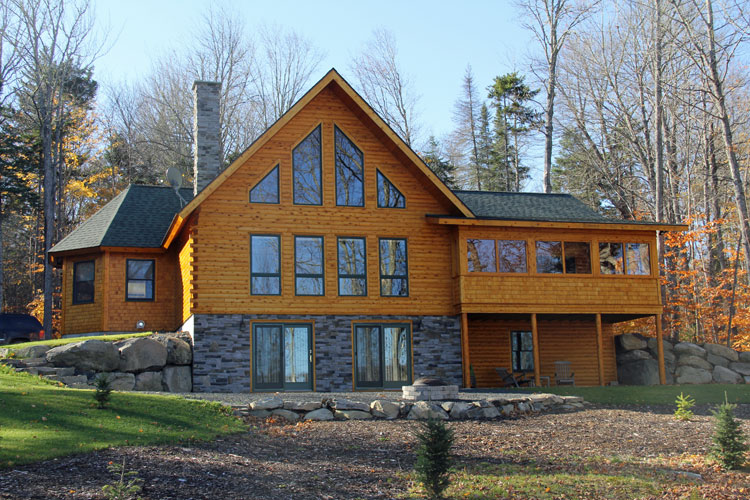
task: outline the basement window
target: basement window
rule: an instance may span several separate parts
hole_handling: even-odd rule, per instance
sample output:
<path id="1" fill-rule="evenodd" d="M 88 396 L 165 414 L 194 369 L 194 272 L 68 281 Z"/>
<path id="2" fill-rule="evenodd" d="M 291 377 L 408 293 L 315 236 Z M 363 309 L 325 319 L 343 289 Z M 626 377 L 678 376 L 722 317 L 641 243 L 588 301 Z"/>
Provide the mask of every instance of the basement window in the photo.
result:
<path id="1" fill-rule="evenodd" d="M 76 262 L 74 265 L 73 278 L 73 304 L 77 304 L 94 303 L 94 297 L 95 263 L 92 259 L 91 261 Z"/>
<path id="2" fill-rule="evenodd" d="M 533 340 L 532 331 L 511 331 L 512 372 L 534 372 Z"/>
<path id="3" fill-rule="evenodd" d="M 152 259 L 145 260 L 127 259 L 127 270 L 126 299 L 129 301 L 154 301 L 154 275 L 155 261 Z"/>

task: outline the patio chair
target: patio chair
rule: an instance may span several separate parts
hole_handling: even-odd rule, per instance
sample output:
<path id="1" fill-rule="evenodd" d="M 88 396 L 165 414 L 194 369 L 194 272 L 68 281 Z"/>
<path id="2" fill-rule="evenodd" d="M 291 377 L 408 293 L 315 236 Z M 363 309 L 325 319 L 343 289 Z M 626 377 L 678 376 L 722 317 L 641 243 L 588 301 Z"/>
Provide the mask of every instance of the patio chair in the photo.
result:
<path id="1" fill-rule="evenodd" d="M 571 385 L 575 386 L 574 374 L 572 370 L 571 362 L 567 361 L 554 361 L 555 369 L 555 384 L 559 386 L 560 385 Z"/>
<path id="2" fill-rule="evenodd" d="M 501 380 L 501 387 L 520 387 L 524 385 L 533 386 L 533 380 L 527 379 L 523 375 L 519 377 L 516 376 L 505 368 L 494 368 Z"/>

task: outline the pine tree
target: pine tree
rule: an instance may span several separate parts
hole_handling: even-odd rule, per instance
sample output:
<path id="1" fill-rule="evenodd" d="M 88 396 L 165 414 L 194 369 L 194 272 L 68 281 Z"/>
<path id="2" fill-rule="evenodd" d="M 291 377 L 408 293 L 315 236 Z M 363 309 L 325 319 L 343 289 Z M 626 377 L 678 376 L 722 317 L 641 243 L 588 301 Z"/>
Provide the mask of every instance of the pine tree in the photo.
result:
<path id="1" fill-rule="evenodd" d="M 739 469 L 745 462 L 745 454 L 748 450 L 748 446 L 745 441 L 745 437 L 740 427 L 740 423 L 734 419 L 733 411 L 737 406 L 729 403 L 725 398 L 725 402 L 718 407 L 718 411 L 712 411 L 716 421 L 716 427 L 715 432 L 712 438 L 713 442 L 711 449 L 711 456 L 726 469 Z"/>
<path id="2" fill-rule="evenodd" d="M 450 189 L 456 189 L 457 185 L 455 176 L 456 172 L 456 166 L 444 158 L 438 141 L 434 136 L 430 136 L 428 143 L 428 149 L 422 154 L 422 158 L 425 163 Z"/>
<path id="3" fill-rule="evenodd" d="M 431 419 L 421 422 L 415 435 L 419 443 L 417 450 L 417 460 L 415 466 L 416 475 L 431 498 L 441 498 L 450 481 L 448 473 L 452 461 L 450 452 L 454 439 L 454 431 L 441 420 Z"/>

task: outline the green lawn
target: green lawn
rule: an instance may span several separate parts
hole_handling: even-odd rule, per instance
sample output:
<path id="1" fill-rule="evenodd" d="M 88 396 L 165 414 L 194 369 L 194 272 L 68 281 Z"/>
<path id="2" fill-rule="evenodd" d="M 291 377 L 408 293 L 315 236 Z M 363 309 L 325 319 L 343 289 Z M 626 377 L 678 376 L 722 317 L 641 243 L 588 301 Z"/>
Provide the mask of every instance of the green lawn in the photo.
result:
<path id="1" fill-rule="evenodd" d="M 563 395 L 574 395 L 583 397 L 587 402 L 602 404 L 643 405 L 673 405 L 680 392 L 695 399 L 696 404 L 718 404 L 724 402 L 725 392 L 730 403 L 750 403 L 750 387 L 744 384 L 740 385 L 730 384 L 708 384 L 704 385 L 625 386 L 598 387 L 573 387 L 569 386 L 557 387 L 542 387 L 530 389 L 515 390 L 512 392 L 542 392 Z"/>
<path id="2" fill-rule="evenodd" d="M 79 452 L 85 452 L 114 446 L 163 444 L 194 440 L 208 440 L 224 434 L 241 432 L 247 428 L 240 420 L 232 416 L 229 409 L 216 403 L 189 401 L 179 397 L 113 392 L 109 408 L 102 410 L 96 408 L 92 395 L 93 391 L 62 388 L 51 382 L 23 373 L 17 373 L 5 365 L 0 366 L 0 469 L 18 464 L 34 462 Z"/>
<path id="3" fill-rule="evenodd" d="M 3 346 L 1 347 L 13 351 L 30 346 L 45 345 L 52 347 L 93 339 L 107 341 L 117 341 L 133 337 L 140 337 L 152 335 L 154 332 L 142 332 L 138 333 L 131 333 L 78 337 L 65 337 L 58 339 L 53 339 L 40 341 L 28 342 Z"/>

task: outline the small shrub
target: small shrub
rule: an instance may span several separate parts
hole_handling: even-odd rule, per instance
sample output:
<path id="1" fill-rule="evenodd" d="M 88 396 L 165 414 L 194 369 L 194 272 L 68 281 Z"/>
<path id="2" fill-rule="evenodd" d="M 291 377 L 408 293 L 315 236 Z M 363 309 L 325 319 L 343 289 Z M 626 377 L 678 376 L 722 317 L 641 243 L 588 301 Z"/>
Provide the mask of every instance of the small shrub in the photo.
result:
<path id="1" fill-rule="evenodd" d="M 95 385 L 95 391 L 93 395 L 94 398 L 97 402 L 97 407 L 104 410 L 109 402 L 112 390 L 111 385 L 111 380 L 109 376 L 105 374 L 99 374 L 94 381 Z"/>
<path id="2" fill-rule="evenodd" d="M 685 421 L 689 421 L 693 418 L 694 414 L 692 410 L 695 404 L 695 400 L 690 397 L 690 395 L 683 395 L 683 393 L 680 393 L 676 400 L 676 404 L 677 408 L 674 413 L 674 417 L 678 420 Z"/>
<path id="3" fill-rule="evenodd" d="M 415 467 L 416 477 L 431 498 L 441 498 L 444 491 L 449 485 L 450 481 L 448 473 L 452 462 L 450 451 L 454 441 L 454 431 L 441 420 L 432 419 L 421 422 L 415 434 L 418 441 L 417 456 Z"/>
<path id="4" fill-rule="evenodd" d="M 729 403 L 725 395 L 725 402 L 718 407 L 718 411 L 712 411 L 716 421 L 716 427 L 713 437 L 712 435 L 713 444 L 711 448 L 711 456 L 726 469 L 737 469 L 743 466 L 745 462 L 745 454 L 748 450 L 748 446 L 745 442 L 745 437 L 738 422 L 734 418 L 733 411 L 737 406 Z"/>
<path id="5" fill-rule="evenodd" d="M 136 495 L 141 492 L 142 486 L 142 479 L 136 477 L 137 473 L 133 471 L 126 472 L 124 457 L 122 465 L 113 462 L 109 462 L 107 469 L 112 473 L 120 477 L 116 482 L 103 486 L 102 489 L 108 500 L 125 500 L 133 498 L 140 499 Z"/>

